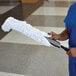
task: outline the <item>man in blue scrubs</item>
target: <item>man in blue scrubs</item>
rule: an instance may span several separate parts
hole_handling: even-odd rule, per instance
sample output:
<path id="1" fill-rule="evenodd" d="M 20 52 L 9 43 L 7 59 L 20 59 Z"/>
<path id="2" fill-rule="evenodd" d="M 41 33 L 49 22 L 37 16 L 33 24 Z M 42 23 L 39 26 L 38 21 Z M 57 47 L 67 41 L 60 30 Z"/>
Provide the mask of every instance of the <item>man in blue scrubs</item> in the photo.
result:
<path id="1" fill-rule="evenodd" d="M 76 76 L 76 3 L 75 3 L 71 5 L 68 11 L 68 13 L 64 20 L 64 21 L 66 27 L 64 31 L 59 34 L 54 33 L 56 32 L 51 32 L 50 34 L 52 35 L 52 39 L 64 41 L 63 40 L 69 39 L 69 51 L 67 53 L 69 56 L 69 76 Z"/>

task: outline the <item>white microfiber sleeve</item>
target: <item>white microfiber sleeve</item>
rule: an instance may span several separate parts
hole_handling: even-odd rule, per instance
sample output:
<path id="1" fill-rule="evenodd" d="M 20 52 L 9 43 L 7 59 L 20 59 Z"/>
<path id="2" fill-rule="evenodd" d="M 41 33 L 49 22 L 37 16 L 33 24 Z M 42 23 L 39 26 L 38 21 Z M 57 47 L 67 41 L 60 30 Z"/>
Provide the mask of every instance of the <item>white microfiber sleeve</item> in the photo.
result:
<path id="1" fill-rule="evenodd" d="M 7 18 L 2 26 L 2 30 L 5 32 L 9 32 L 11 29 L 21 33 L 33 39 L 38 42 L 42 43 L 43 45 L 50 46 L 50 44 L 46 38 L 45 39 L 45 35 L 47 37 L 51 37 L 46 33 L 44 32 L 39 30 L 39 29 L 32 27 L 32 25 L 27 23 L 26 21 L 22 21 L 14 18 L 12 17 L 8 17 L 10 18 Z"/>

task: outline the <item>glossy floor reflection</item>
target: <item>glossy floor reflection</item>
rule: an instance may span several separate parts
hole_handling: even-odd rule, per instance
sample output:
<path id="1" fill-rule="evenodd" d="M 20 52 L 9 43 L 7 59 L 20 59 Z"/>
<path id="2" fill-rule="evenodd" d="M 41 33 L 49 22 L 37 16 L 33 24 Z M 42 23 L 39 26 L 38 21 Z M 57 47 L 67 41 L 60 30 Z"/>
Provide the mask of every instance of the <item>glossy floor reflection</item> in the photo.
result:
<path id="1" fill-rule="evenodd" d="M 15 31 L 12 31 L 9 33 L 4 37 L 0 40 L 0 70 L 1 72 L 17 74 L 30 76 L 68 76 L 68 58 L 64 51 L 64 50 L 53 47 L 54 46 L 48 47 L 44 46 L 39 43 L 38 43 L 31 39 Z M 39 29 L 48 33 L 48 32 L 53 31 L 57 33 L 60 33 L 63 29 L 64 31 L 65 26 L 64 23 L 64 19 L 67 13 L 69 5 L 76 1 L 74 0 L 47 0 L 49 1 L 45 0 L 43 5 L 30 15 L 26 20 L 28 23 L 33 24 L 31 25 Z M 68 47 L 68 42 L 66 41 L 61 42 L 63 45 Z M 7 76 L 9 76 L 8 73 Z M 5 76 L 4 74 L 3 76 Z"/>

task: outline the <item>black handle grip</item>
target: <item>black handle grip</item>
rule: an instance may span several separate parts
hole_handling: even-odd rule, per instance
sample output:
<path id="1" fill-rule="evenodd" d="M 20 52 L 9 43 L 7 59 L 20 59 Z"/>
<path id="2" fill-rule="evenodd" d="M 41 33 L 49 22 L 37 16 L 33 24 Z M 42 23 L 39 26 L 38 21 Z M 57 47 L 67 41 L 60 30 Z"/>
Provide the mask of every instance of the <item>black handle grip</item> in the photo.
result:
<path id="1" fill-rule="evenodd" d="M 65 50 L 67 53 L 69 50 L 69 48 L 65 47 L 62 45 L 61 44 L 61 48 Z"/>

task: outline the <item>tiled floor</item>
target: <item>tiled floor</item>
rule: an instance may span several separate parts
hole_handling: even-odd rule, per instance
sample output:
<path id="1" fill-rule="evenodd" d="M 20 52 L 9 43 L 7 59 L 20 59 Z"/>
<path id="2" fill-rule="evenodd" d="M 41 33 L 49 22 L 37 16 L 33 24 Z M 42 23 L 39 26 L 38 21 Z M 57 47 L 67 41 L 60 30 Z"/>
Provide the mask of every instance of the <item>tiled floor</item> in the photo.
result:
<path id="1" fill-rule="evenodd" d="M 3 72 L 7 72 L 7 75 L 7 76 L 16 76 L 12 74 L 10 75 L 8 75 L 9 73 L 13 73 L 25 75 L 30 76 L 68 76 L 68 58 L 64 51 L 61 49 L 56 48 L 51 46 L 50 48 L 48 47 L 46 47 L 27 37 L 18 32 L 14 31 L 10 31 L 12 32 L 8 33 L 5 37 L 0 40 L 0 71 Z M 74 2 L 76 1 L 74 0 L 48 0 L 48 1 L 46 0 L 43 5 L 30 15 L 26 20 L 28 23 L 33 24 L 31 25 L 43 31 L 47 32 L 47 33 L 51 31 L 55 31 L 56 33 L 60 33 L 63 29 L 64 31 L 64 19 L 67 13 L 69 5 Z M 63 45 L 68 47 L 68 42 L 66 41 L 61 42 Z M 0 76 L 5 76 L 4 74 Z M 2 74 L 1 72 L 0 74 Z"/>
<path id="2" fill-rule="evenodd" d="M 0 14 L 2 14 L 15 7 L 13 6 L 8 6 L 10 5 L 6 6 L 0 6 Z"/>

